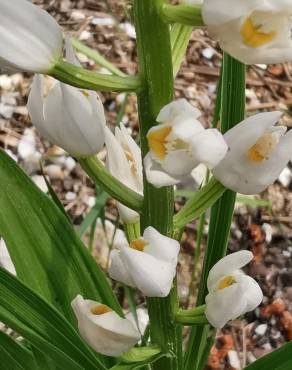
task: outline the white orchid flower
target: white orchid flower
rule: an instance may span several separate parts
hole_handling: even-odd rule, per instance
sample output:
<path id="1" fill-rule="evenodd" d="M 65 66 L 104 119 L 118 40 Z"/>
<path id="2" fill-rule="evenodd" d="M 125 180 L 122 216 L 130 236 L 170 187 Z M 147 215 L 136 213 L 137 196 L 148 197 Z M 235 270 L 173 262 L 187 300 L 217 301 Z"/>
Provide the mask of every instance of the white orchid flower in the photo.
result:
<path id="1" fill-rule="evenodd" d="M 121 123 L 120 128 L 116 127 L 115 130 L 115 136 L 106 126 L 105 131 L 105 141 L 107 149 L 107 165 L 111 174 L 130 188 L 143 196 L 143 183 L 142 166 L 141 151 L 139 147 L 133 139 L 125 127 Z M 117 206 L 122 220 L 127 223 L 135 223 L 139 218 L 139 214 L 118 202 Z"/>
<path id="2" fill-rule="evenodd" d="M 240 269 L 247 264 L 253 259 L 253 254 L 248 251 L 239 251 L 223 258 L 214 265 L 210 271 L 207 282 L 207 285 L 209 293 L 206 297 L 206 309 L 205 314 L 211 325 L 217 328 L 221 328 L 230 320 L 232 320 L 247 312 L 255 309 L 261 303 L 263 296 L 261 289 L 256 281 L 243 273 Z"/>
<path id="3" fill-rule="evenodd" d="M 62 33 L 61 29 L 53 17 L 39 7 L 26 0 L 16 0 L 10 1 L 4 0 L 0 0 L 0 66 L 10 69 L 42 73 L 47 73 L 62 56 Z"/>
<path id="4" fill-rule="evenodd" d="M 141 338 L 140 334 L 133 324 L 128 320 L 121 317 L 107 306 L 98 302 L 92 300 L 84 299 L 81 295 L 77 295 L 75 299 L 71 303 L 72 308 L 78 321 L 78 328 L 81 336 L 93 349 L 102 354 L 110 356 L 118 356 L 127 351 L 137 343 Z"/>
<path id="5" fill-rule="evenodd" d="M 103 106 L 98 96 L 95 92 L 76 88 L 60 82 L 48 76 L 35 75 L 28 101 L 28 110 L 34 125 L 40 132 L 42 136 L 54 144 L 58 145 L 72 155 L 82 157 L 94 155 L 101 150 L 104 144 L 104 136 L 105 118 Z M 74 55 L 71 44 L 67 40 L 66 44 L 67 60 L 73 64 L 78 65 L 77 59 Z"/>
<path id="6" fill-rule="evenodd" d="M 120 245 L 118 250 L 112 250 L 110 257 L 111 263 L 109 270 L 109 275 L 114 279 L 134 288 L 138 288 L 145 296 L 152 297 L 164 297 L 169 294 L 176 271 L 177 260 L 179 251 L 179 243 L 175 240 L 160 234 L 157 230 L 152 227 L 147 227 L 143 233 L 143 237 L 133 241 L 128 245 Z"/>
<path id="7" fill-rule="evenodd" d="M 214 176 L 227 187 L 237 192 L 244 194 L 255 194 L 261 192 L 276 180 L 289 161 L 292 155 L 292 130 L 285 134 L 286 127 L 273 125 L 281 118 L 281 112 L 267 112 L 254 115 L 243 121 L 227 132 L 224 137 L 229 147 L 229 151 L 225 157 L 212 171 Z"/>
<path id="8" fill-rule="evenodd" d="M 292 22 L 291 18 L 292 14 L 292 2 L 288 0 L 205 0 L 203 4 L 203 18 L 205 23 L 208 27 L 211 34 L 218 39 L 222 49 L 237 59 L 244 63 L 251 64 L 265 64 L 280 63 L 292 60 L 292 41 L 291 34 Z"/>
<path id="9" fill-rule="evenodd" d="M 148 132 L 147 137 L 150 151 L 146 156 L 144 160 L 145 169 L 147 180 L 155 186 L 160 187 L 179 183 L 184 177 L 189 176 L 193 169 L 202 163 L 211 169 L 221 161 L 227 152 L 227 146 L 220 132 L 216 129 L 205 129 L 197 119 L 200 115 L 200 111 L 191 105 L 184 99 L 180 99 L 163 107 L 156 120 L 162 124 L 160 124 L 151 128 Z"/>

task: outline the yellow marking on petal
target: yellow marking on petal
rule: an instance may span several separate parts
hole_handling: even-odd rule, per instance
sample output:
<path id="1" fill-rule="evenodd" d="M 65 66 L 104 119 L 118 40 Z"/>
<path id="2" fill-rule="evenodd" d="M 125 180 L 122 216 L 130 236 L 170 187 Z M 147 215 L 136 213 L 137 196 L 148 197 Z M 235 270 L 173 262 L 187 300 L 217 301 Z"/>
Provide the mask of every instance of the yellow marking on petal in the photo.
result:
<path id="1" fill-rule="evenodd" d="M 220 281 L 218 286 L 219 290 L 222 290 L 232 285 L 237 282 L 233 276 L 227 276 L 225 277 Z"/>
<path id="2" fill-rule="evenodd" d="M 250 160 L 254 162 L 261 162 L 268 159 L 271 153 L 278 143 L 280 138 L 276 135 L 272 133 L 268 133 L 259 138 L 255 144 L 248 150 L 247 155 Z"/>
<path id="3" fill-rule="evenodd" d="M 165 158 L 167 152 L 166 145 L 167 141 L 166 140 L 167 136 L 169 135 L 171 131 L 171 127 L 163 127 L 163 128 L 156 130 L 150 131 L 147 135 L 148 143 L 149 147 L 158 158 L 162 160 Z"/>
<path id="4" fill-rule="evenodd" d="M 140 239 L 133 240 L 130 244 L 130 246 L 131 248 L 141 252 L 144 251 L 145 246 L 148 244 L 146 241 L 140 238 Z"/>
<path id="5" fill-rule="evenodd" d="M 84 96 L 88 98 L 90 95 L 87 91 L 83 90 L 80 90 L 80 91 Z"/>
<path id="6" fill-rule="evenodd" d="M 259 31 L 259 30 L 261 26 L 255 26 L 255 25 L 250 17 L 246 19 L 241 28 L 240 33 L 243 39 L 243 42 L 247 45 L 255 48 L 258 47 L 262 46 L 268 43 L 274 39 L 276 35 L 276 31 L 267 32 L 263 32 Z"/>
<path id="7" fill-rule="evenodd" d="M 99 305 L 92 307 L 90 311 L 91 311 L 92 314 L 96 315 L 100 315 L 110 312 L 112 312 L 112 309 L 106 305 L 102 304 L 100 305 Z"/>

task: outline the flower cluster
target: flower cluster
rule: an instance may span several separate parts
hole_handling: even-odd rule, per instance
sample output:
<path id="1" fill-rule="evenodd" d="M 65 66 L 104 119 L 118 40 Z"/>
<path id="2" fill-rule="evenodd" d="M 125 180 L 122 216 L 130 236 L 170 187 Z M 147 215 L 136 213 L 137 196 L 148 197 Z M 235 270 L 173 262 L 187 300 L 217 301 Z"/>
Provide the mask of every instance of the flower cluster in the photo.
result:
<path id="1" fill-rule="evenodd" d="M 139 147 L 122 124 L 113 132 L 107 127 L 103 106 L 96 92 L 70 86 L 42 74 L 48 74 L 63 57 L 63 48 L 67 62 L 80 67 L 69 39 L 63 40 L 62 30 L 50 15 L 26 0 L 0 0 L 0 66 L 38 73 L 34 77 L 28 101 L 28 109 L 32 122 L 44 137 L 79 159 L 94 156 L 106 146 L 107 151 L 106 164 L 108 171 L 122 183 L 138 194 L 143 195 L 143 165 L 145 181 L 158 188 L 177 184 L 187 177 L 200 165 L 205 165 L 224 186 L 236 192 L 247 194 L 259 193 L 275 181 L 292 156 L 292 130 L 287 133 L 286 127 L 277 124 L 281 118 L 281 111 L 256 114 L 239 123 L 223 135 L 217 128 L 205 128 L 200 121 L 201 112 L 184 99 L 175 100 L 162 108 L 156 118 L 156 122 L 147 133 L 148 152 L 143 159 Z M 203 5 L 203 17 L 211 33 L 217 37 L 223 49 L 245 63 L 272 63 L 292 59 L 291 20 L 292 9 L 291 1 L 283 0 L 204 0 Z M 167 297 L 172 288 L 178 262 L 179 242 L 162 234 L 152 226 L 147 226 L 141 236 L 127 243 L 120 243 L 110 254 L 109 274 L 112 279 L 139 290 L 145 297 Z M 256 308 L 262 301 L 262 291 L 256 282 L 239 270 L 253 259 L 252 252 L 240 251 L 222 259 L 213 266 L 208 276 L 205 316 L 214 327 L 221 328 L 230 320 Z M 137 343 L 141 338 L 140 332 L 130 320 L 121 317 L 108 306 L 79 296 L 72 301 L 72 308 L 77 319 L 80 334 L 96 351 L 109 356 L 119 356 Z M 122 221 L 127 225 L 139 222 L 139 213 L 118 202 L 118 208 Z M 188 4 L 200 4 L 200 0 L 184 0 Z"/>

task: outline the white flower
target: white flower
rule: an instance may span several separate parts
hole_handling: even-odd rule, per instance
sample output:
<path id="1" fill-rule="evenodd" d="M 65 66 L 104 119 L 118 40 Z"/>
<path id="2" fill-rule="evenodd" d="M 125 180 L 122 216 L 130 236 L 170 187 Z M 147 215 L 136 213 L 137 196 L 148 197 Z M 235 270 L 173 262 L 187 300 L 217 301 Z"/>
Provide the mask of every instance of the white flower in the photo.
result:
<path id="1" fill-rule="evenodd" d="M 205 164 L 208 168 L 212 168 L 220 162 L 227 152 L 227 146 L 220 132 L 216 129 L 205 129 L 197 119 L 200 115 L 199 110 L 192 106 L 184 99 L 180 99 L 163 107 L 156 120 L 162 124 L 160 124 L 151 128 L 148 132 L 147 137 L 150 151 L 146 156 L 144 160 L 145 169 L 147 180 L 155 186 L 160 187 L 179 183 L 184 177 L 189 176 L 193 169 L 201 163 Z"/>
<path id="2" fill-rule="evenodd" d="M 226 133 L 224 137 L 229 147 L 229 151 L 225 157 L 212 171 L 214 176 L 227 187 L 237 192 L 244 194 L 255 194 L 261 192 L 276 180 L 283 169 L 287 164 L 292 155 L 292 130 L 285 134 L 286 127 L 273 125 L 281 118 L 281 112 L 276 111 L 257 114 L 250 117 L 240 123 Z"/>
<path id="3" fill-rule="evenodd" d="M 47 73 L 62 56 L 62 33 L 61 29 L 53 17 L 39 7 L 26 0 L 14 0 L 10 1 L 4 0 L 0 0 L 0 66 L 7 68 L 42 73 Z"/>
<path id="4" fill-rule="evenodd" d="M 181 0 L 180 3 L 192 6 L 193 5 L 202 5 L 204 0 Z"/>
<path id="5" fill-rule="evenodd" d="M 133 190 L 142 195 L 143 193 L 143 183 L 142 166 L 141 151 L 139 147 L 128 132 L 126 128 L 121 123 L 120 128 L 116 127 L 115 130 L 115 136 L 106 126 L 105 131 L 105 141 L 107 149 L 107 165 L 111 174 L 123 183 Z M 139 217 L 138 213 L 132 210 L 118 202 L 117 206 L 122 220 L 127 223 L 133 223 L 137 221 Z"/>
<path id="6" fill-rule="evenodd" d="M 140 339 L 140 335 L 138 331 L 130 321 L 121 317 L 107 306 L 95 301 L 85 299 L 79 294 L 71 303 L 73 310 L 78 321 L 78 326 L 80 334 L 89 345 L 99 353 L 110 356 L 118 356 L 127 351 L 137 343 Z"/>
<path id="7" fill-rule="evenodd" d="M 292 43 L 291 34 L 292 22 L 291 18 L 292 14 L 292 2 L 288 0 L 205 0 L 203 4 L 203 18 L 210 31 L 219 41 L 221 48 L 242 62 L 249 64 L 262 64 L 279 63 L 292 60 Z"/>
<path id="8" fill-rule="evenodd" d="M 137 322 L 132 312 L 130 311 L 125 314 L 125 316 L 128 320 L 132 322 L 135 327 L 136 327 L 141 334 L 142 335 L 144 335 L 146 329 L 149 323 L 149 316 L 146 308 L 137 308 L 136 311 L 137 318 Z"/>
<path id="9" fill-rule="evenodd" d="M 103 106 L 97 94 L 91 91 L 79 89 L 62 83 L 50 77 L 45 77 L 37 74 L 34 78 L 28 101 L 28 109 L 32 122 L 44 137 L 54 144 L 58 145 L 74 156 L 84 157 L 93 155 L 100 151 L 104 144 L 104 136 L 105 118 Z M 67 60 L 77 65 L 77 62 L 72 50 L 72 46 L 67 41 Z"/>
<path id="10" fill-rule="evenodd" d="M 230 320 L 232 320 L 249 311 L 253 310 L 261 303 L 263 296 L 261 289 L 255 280 L 245 274 L 239 269 L 249 263 L 253 258 L 253 254 L 248 251 L 239 251 L 223 258 L 214 265 L 210 271 L 207 282 L 207 285 L 209 293 L 206 297 L 206 309 L 205 314 L 209 322 L 216 328 L 221 328 Z"/>
<path id="11" fill-rule="evenodd" d="M 169 294 L 176 271 L 177 260 L 179 251 L 179 243 L 175 240 L 160 234 L 157 230 L 152 227 L 147 227 L 144 232 L 143 237 L 133 241 L 130 245 L 121 245 L 118 250 L 112 250 L 111 255 L 111 264 L 109 269 L 109 273 L 112 278 L 132 287 L 138 288 L 145 296 L 152 297 L 164 297 Z"/>

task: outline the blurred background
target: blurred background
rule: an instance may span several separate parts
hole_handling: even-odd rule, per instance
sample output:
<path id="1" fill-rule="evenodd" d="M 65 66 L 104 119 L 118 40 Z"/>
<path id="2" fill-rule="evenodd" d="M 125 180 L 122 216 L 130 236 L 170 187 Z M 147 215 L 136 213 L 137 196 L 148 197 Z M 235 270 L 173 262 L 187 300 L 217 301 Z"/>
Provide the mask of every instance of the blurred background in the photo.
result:
<path id="1" fill-rule="evenodd" d="M 264 301 L 260 308 L 231 323 L 218 333 L 208 361 L 208 369 L 240 369 L 249 363 L 292 339 L 292 182 L 291 164 L 282 171 L 277 182 L 258 196 L 238 196 L 229 245 L 230 253 L 246 248 L 255 254 L 254 262 L 249 265 L 247 272 L 259 282 L 264 292 Z M 69 157 L 59 148 L 43 140 L 31 124 L 26 106 L 32 75 L 16 73 L 8 74 L 0 70 L 0 146 L 16 161 L 43 191 L 48 191 L 44 175 L 69 214 L 78 232 L 103 268 L 107 269 L 109 252 L 116 242 L 124 236 L 117 214 L 115 203 L 101 189 L 95 188 L 73 158 Z M 47 10 L 59 23 L 68 34 L 97 51 L 127 75 L 137 73 L 135 42 L 135 32 L 131 18 L 131 0 L 54 0 L 46 1 L 36 0 L 32 1 Z M 201 121 L 207 128 L 211 124 L 217 84 L 222 57 L 220 49 L 202 28 L 193 31 L 186 55 L 175 82 L 175 98 L 184 97 L 202 112 Z M 292 127 L 292 63 L 275 65 L 253 65 L 248 68 L 246 93 L 247 99 L 247 115 L 263 111 L 280 110 L 284 113 L 282 124 Z M 184 233 L 178 269 L 178 282 L 181 305 L 185 307 L 194 304 L 208 229 L 208 213 L 200 226 L 198 221 L 188 225 Z M 122 121 L 138 142 L 138 122 L 135 96 L 130 94 L 99 93 L 106 111 L 107 123 L 111 128 Z M 194 172 L 194 177 L 176 189 L 176 209 L 180 208 L 198 187 L 205 175 L 205 170 L 201 168 Z M 106 73 L 110 71 L 78 51 L 79 59 L 85 68 Z M 125 310 L 129 310 L 132 303 L 124 288 L 115 283 L 116 292 Z M 7 262 L 3 241 L 0 245 L 0 265 Z M 142 313 L 145 307 L 143 297 L 136 295 L 135 300 Z M 105 151 L 98 155 L 104 160 Z"/>

